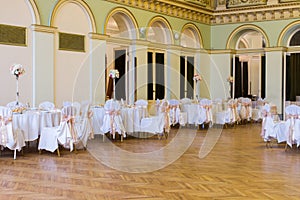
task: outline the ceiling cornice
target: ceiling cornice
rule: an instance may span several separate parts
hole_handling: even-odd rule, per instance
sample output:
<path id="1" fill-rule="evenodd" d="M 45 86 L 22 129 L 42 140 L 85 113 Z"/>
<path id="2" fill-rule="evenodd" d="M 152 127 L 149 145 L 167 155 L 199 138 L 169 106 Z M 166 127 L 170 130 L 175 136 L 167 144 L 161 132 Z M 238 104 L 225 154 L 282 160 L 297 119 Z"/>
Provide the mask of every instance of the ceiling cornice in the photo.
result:
<path id="1" fill-rule="evenodd" d="M 210 25 L 229 24 L 233 23 L 252 22 L 274 20 L 292 19 L 300 17 L 300 2 L 288 2 L 266 5 L 245 5 L 228 8 L 224 7 L 221 9 L 213 9 L 213 7 L 217 7 L 217 5 L 211 5 L 210 2 L 212 1 L 202 0 L 147 0 L 149 1 L 141 0 L 106 0 L 106 1 L 127 6 L 149 11 L 157 13 L 191 21 Z"/>

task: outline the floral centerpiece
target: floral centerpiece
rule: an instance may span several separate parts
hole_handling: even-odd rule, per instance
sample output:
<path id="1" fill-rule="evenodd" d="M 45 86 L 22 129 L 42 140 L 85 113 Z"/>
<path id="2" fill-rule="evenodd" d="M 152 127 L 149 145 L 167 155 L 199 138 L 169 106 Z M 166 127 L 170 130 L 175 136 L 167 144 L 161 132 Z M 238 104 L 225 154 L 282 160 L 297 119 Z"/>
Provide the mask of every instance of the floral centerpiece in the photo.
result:
<path id="1" fill-rule="evenodd" d="M 119 71 L 116 69 L 112 69 L 111 71 L 110 69 L 109 77 L 115 79 L 115 78 L 119 78 Z"/>
<path id="2" fill-rule="evenodd" d="M 11 66 L 10 69 L 11 74 L 16 76 L 17 78 L 25 73 L 25 71 L 22 65 L 20 64 L 15 64 Z"/>
<path id="3" fill-rule="evenodd" d="M 112 69 L 111 71 L 110 69 L 109 77 L 113 79 L 113 92 L 114 100 L 116 98 L 115 93 L 115 79 L 118 78 L 119 78 L 119 71 L 116 69 Z"/>
<path id="4" fill-rule="evenodd" d="M 12 65 L 9 69 L 12 75 L 15 75 L 17 83 L 16 81 L 16 106 L 20 105 L 19 104 L 19 86 L 18 82 L 19 76 L 23 75 L 25 72 L 25 71 L 22 65 L 20 64 L 16 64 Z"/>
<path id="5" fill-rule="evenodd" d="M 234 80 L 232 76 L 230 76 L 227 78 L 227 83 L 228 81 L 231 85 L 232 84 Z"/>
<path id="6" fill-rule="evenodd" d="M 197 74 L 195 74 L 193 78 L 194 81 L 202 81 L 202 79 L 201 75 Z"/>

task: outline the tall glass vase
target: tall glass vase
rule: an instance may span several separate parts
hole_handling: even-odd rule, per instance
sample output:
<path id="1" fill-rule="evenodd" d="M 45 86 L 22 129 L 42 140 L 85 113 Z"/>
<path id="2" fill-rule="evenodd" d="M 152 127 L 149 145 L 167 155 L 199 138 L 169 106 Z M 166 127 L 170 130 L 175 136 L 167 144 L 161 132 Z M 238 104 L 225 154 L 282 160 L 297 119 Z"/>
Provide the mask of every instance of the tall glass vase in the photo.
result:
<path id="1" fill-rule="evenodd" d="M 115 78 L 113 78 L 113 99 L 115 100 L 116 99 L 115 92 Z"/>
<path id="2" fill-rule="evenodd" d="M 19 104 L 19 80 L 18 82 L 19 77 L 20 76 L 16 75 L 16 106 L 20 105 Z"/>

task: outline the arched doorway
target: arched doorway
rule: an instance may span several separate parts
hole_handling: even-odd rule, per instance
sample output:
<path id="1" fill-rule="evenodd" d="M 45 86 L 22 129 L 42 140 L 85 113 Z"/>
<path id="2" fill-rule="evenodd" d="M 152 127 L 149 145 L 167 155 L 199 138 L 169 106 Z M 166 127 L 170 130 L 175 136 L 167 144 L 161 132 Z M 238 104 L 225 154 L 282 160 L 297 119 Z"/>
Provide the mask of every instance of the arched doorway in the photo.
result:
<path id="1" fill-rule="evenodd" d="M 242 33 L 236 43 L 237 54 L 234 59 L 230 75 L 234 77 L 234 82 L 232 90 L 232 94 L 234 98 L 243 97 L 258 97 L 265 98 L 265 73 L 266 69 L 265 62 L 265 56 L 263 48 L 266 47 L 265 39 L 263 35 L 259 31 L 253 30 L 248 30 Z"/>
<path id="2" fill-rule="evenodd" d="M 153 49 L 149 49 L 147 55 L 147 64 L 148 62 L 147 71 L 147 100 L 161 99 L 165 99 L 165 71 L 166 73 L 165 65 L 166 61 L 165 60 L 166 55 L 165 54 L 165 49 L 158 49 L 154 47 Z M 155 44 L 172 44 L 172 36 L 169 25 L 162 18 L 158 18 L 151 21 L 147 33 L 147 40 Z"/>
<path id="3" fill-rule="evenodd" d="M 286 67 L 285 78 L 286 82 L 285 87 L 285 91 L 286 101 L 300 101 L 300 66 L 299 68 L 300 62 L 300 51 L 298 50 L 299 51 L 290 52 L 286 54 Z M 300 28 L 298 28 L 292 33 L 288 42 L 288 46 L 290 47 L 294 47 L 295 48 L 300 47 Z"/>
<path id="4" fill-rule="evenodd" d="M 113 79 L 108 78 L 109 71 L 116 68 L 119 72 L 119 78 L 115 79 L 115 96 L 114 98 L 119 100 L 122 99 L 128 101 L 129 97 L 130 90 L 134 90 L 134 88 L 129 89 L 129 81 L 134 81 L 134 77 L 135 71 L 131 66 L 135 66 L 136 64 L 135 59 L 132 59 L 132 51 L 128 39 L 132 40 L 137 39 L 136 24 L 128 11 L 122 9 L 113 11 L 112 13 L 108 18 L 106 25 L 106 35 L 109 35 L 110 37 L 107 44 L 106 57 L 106 95 L 107 98 L 113 98 Z"/>
<path id="5" fill-rule="evenodd" d="M 198 85 L 194 85 L 194 79 L 193 81 L 194 74 L 196 74 L 200 73 L 196 68 L 196 53 L 190 52 L 185 52 L 187 53 L 182 53 L 180 57 L 180 98 L 195 98 L 193 97 L 199 98 L 199 82 L 195 83 Z M 181 36 L 180 45 L 186 48 L 190 48 L 197 49 L 201 48 L 200 38 L 198 30 L 192 25 L 190 24 L 186 26 L 185 26 L 181 34 Z"/>

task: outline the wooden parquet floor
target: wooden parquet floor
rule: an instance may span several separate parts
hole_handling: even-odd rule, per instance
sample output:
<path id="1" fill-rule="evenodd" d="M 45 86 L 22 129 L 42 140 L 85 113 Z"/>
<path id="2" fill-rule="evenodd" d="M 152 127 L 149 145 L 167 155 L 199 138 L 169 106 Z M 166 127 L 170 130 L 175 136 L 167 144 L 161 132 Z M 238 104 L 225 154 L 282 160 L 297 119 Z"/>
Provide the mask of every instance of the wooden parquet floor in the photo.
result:
<path id="1" fill-rule="evenodd" d="M 24 155 L 18 154 L 17 160 L 13 160 L 13 152 L 5 150 L 0 157 L 0 199 L 45 199 L 49 200 L 76 199 L 82 200 L 115 199 L 149 199 L 153 200 L 174 199 L 186 200 L 201 199 L 300 199 L 300 151 L 294 149 L 284 150 L 284 144 L 276 145 L 268 149 L 260 137 L 260 124 L 247 124 L 223 129 L 217 142 L 207 156 L 199 159 L 199 152 L 208 130 L 197 130 L 196 136 L 187 150 L 176 160 L 163 168 L 151 172 L 139 173 L 131 173 L 113 169 L 103 164 L 91 154 L 91 147 L 96 148 L 95 144 L 103 146 L 102 137 L 98 136 L 90 142 L 88 151 L 79 150 L 76 154 L 67 150 L 61 150 L 61 158 L 54 153 L 44 152 L 40 155 L 36 149 L 36 144 L 32 143 L 24 151 Z M 158 150 L 170 143 L 179 129 L 173 129 L 168 139 L 159 140 L 155 138 L 142 139 L 126 138 L 122 143 L 118 140 L 112 143 L 123 150 L 138 153 L 144 153 Z M 190 128 L 183 129 L 187 134 L 196 129 Z M 119 155 L 110 155 L 112 160 Z"/>

